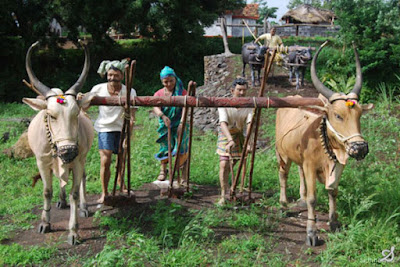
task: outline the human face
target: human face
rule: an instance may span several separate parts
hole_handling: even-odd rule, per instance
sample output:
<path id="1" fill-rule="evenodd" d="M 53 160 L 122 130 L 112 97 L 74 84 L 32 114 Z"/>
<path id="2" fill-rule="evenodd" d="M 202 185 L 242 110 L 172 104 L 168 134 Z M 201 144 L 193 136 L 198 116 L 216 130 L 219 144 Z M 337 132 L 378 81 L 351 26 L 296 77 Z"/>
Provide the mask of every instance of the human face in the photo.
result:
<path id="1" fill-rule="evenodd" d="M 123 76 L 122 72 L 118 70 L 111 69 L 107 71 L 107 80 L 110 84 L 115 85 L 120 84 L 123 78 Z"/>
<path id="2" fill-rule="evenodd" d="M 239 85 L 237 84 L 234 89 L 231 90 L 233 97 L 245 97 L 247 92 L 247 86 L 245 85 Z"/>
<path id="3" fill-rule="evenodd" d="M 274 36 L 276 32 L 276 29 L 274 28 L 272 28 L 270 32 L 272 37 L 273 36 Z"/>
<path id="4" fill-rule="evenodd" d="M 173 92 L 174 89 L 176 84 L 176 80 L 175 77 L 171 76 L 169 76 L 162 79 L 162 81 L 163 86 L 168 90 L 168 91 Z"/>

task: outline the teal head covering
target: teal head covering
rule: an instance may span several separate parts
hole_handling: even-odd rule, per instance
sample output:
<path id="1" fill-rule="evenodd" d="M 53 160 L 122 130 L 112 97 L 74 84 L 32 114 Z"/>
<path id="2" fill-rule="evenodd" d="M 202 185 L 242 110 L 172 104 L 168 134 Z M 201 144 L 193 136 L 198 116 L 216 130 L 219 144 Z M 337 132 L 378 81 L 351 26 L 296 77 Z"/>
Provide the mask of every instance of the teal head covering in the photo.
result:
<path id="1" fill-rule="evenodd" d="M 176 81 L 175 90 L 173 94 L 174 95 L 182 95 L 183 89 L 183 84 L 181 80 L 176 74 L 174 70 L 168 66 L 166 66 L 161 70 L 160 74 L 160 78 L 161 80 L 165 78 L 170 76 L 175 77 Z"/>
<path id="2" fill-rule="evenodd" d="M 120 61 L 116 60 L 113 61 L 107 60 L 102 61 L 97 71 L 98 74 L 102 77 L 104 77 L 107 72 L 108 71 L 112 68 L 118 69 L 119 70 L 123 73 L 124 73 L 125 65 L 128 64 L 128 60 L 126 59 L 124 59 Z"/>

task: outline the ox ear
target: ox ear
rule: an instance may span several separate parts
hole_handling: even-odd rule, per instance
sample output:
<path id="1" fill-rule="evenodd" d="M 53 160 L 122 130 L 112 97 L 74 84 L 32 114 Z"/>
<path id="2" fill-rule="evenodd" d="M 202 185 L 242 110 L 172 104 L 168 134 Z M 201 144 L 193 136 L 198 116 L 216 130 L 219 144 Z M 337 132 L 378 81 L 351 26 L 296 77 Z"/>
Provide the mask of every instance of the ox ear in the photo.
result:
<path id="1" fill-rule="evenodd" d="M 23 97 L 22 102 L 30 106 L 33 110 L 38 111 L 42 110 L 47 108 L 47 102 L 44 100 L 40 98 L 24 98 Z"/>
<path id="2" fill-rule="evenodd" d="M 82 109 L 83 111 L 87 111 L 89 109 L 90 105 L 90 103 L 93 98 L 96 94 L 94 93 L 88 92 L 90 93 L 87 93 L 82 96 L 78 95 L 78 104 Z"/>
<path id="3" fill-rule="evenodd" d="M 362 110 L 362 114 L 366 114 L 367 113 L 374 108 L 374 105 L 370 103 L 371 104 L 365 104 L 361 105 Z"/>

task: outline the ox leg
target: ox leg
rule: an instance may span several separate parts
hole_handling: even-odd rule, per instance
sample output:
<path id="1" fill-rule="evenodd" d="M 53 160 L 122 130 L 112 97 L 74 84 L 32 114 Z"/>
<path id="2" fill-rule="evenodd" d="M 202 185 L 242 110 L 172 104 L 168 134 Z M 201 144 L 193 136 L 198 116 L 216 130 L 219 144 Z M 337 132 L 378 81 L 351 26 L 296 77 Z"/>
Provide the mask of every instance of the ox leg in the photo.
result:
<path id="1" fill-rule="evenodd" d="M 301 86 L 304 87 L 304 81 L 305 69 L 307 68 L 303 67 L 301 69 L 302 74 L 301 77 Z"/>
<path id="2" fill-rule="evenodd" d="M 261 84 L 261 83 L 260 79 L 261 81 L 260 77 L 261 67 L 257 69 L 257 83 L 259 87 Z"/>
<path id="3" fill-rule="evenodd" d="M 300 76 L 299 68 L 297 66 L 295 70 L 296 80 L 296 90 L 298 90 L 300 86 L 299 76 Z"/>
<path id="4" fill-rule="evenodd" d="M 277 152 L 276 154 L 279 162 L 279 171 L 280 191 L 280 203 L 282 207 L 287 207 L 288 201 L 286 191 L 287 185 L 287 181 L 289 170 L 290 170 L 291 162 L 289 159 L 286 159 L 286 163 Z"/>
<path id="5" fill-rule="evenodd" d="M 316 204 L 316 180 L 317 178 L 312 167 L 307 167 L 303 166 L 306 175 L 307 195 L 307 201 L 306 199 L 308 211 L 307 227 L 307 231 L 306 244 L 309 246 L 318 246 L 318 240 L 316 224 L 315 208 Z"/>
<path id="6" fill-rule="evenodd" d="M 43 183 L 43 190 L 44 204 L 42 213 L 41 218 L 41 223 L 39 224 L 38 231 L 39 233 L 43 234 L 51 231 L 50 216 L 51 205 L 51 201 L 53 193 L 52 184 L 52 174 L 49 166 L 44 166 L 39 162 L 37 162 L 42 179 Z"/>
<path id="7" fill-rule="evenodd" d="M 67 207 L 66 197 L 66 193 L 65 184 L 64 186 L 61 182 L 60 184 L 60 188 L 59 199 L 56 205 L 57 208 L 60 209 L 66 209 Z"/>
<path id="8" fill-rule="evenodd" d="M 307 198 L 306 193 L 307 192 L 306 188 L 304 172 L 302 168 L 303 167 L 298 166 L 298 168 L 300 179 L 300 188 L 299 192 L 300 194 L 300 198 L 298 201 L 298 206 L 305 208 L 307 207 L 306 198 Z"/>
<path id="9" fill-rule="evenodd" d="M 69 198 L 70 202 L 70 215 L 69 226 L 68 243 L 71 245 L 76 245 L 79 241 L 79 237 L 77 231 L 78 231 L 78 227 L 77 214 L 78 208 L 79 191 L 83 174 L 83 167 L 76 164 L 73 169 L 73 182 Z"/>
<path id="10" fill-rule="evenodd" d="M 243 68 L 242 73 L 242 77 L 245 77 L 245 70 L 246 64 L 247 63 L 243 62 Z"/>
<path id="11" fill-rule="evenodd" d="M 82 179 L 80 184 L 79 193 L 80 206 L 78 207 L 80 208 L 79 215 L 81 217 L 88 217 L 89 215 L 86 198 L 86 174 L 84 170 L 83 174 Z"/>
<path id="12" fill-rule="evenodd" d="M 253 65 L 249 64 L 251 68 L 251 76 L 252 86 L 255 86 L 255 73 Z"/>
<path id="13" fill-rule="evenodd" d="M 290 84 L 292 81 L 293 71 L 293 67 L 289 67 L 289 80 Z"/>
<path id="14" fill-rule="evenodd" d="M 338 220 L 338 215 L 336 211 L 336 198 L 338 193 L 338 189 L 333 189 L 335 190 L 330 190 L 328 191 L 329 197 L 329 220 L 330 230 L 334 232 L 340 229 L 341 225 L 339 221 Z"/>

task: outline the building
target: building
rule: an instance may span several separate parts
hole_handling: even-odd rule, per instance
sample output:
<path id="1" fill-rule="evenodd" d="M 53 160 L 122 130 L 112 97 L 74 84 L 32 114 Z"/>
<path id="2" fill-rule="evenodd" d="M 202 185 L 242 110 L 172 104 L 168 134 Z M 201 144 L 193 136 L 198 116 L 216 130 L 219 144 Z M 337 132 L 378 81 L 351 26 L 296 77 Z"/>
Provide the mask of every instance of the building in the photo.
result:
<path id="1" fill-rule="evenodd" d="M 249 25 L 252 32 L 255 33 L 255 27 L 251 27 L 250 25 L 255 25 L 259 17 L 258 9 L 259 5 L 257 4 L 248 4 L 243 8 L 238 10 L 232 11 L 226 11 L 222 18 L 226 18 L 225 19 L 227 25 L 227 33 L 228 37 L 243 37 L 243 33 L 245 37 L 252 35 L 246 27 L 240 27 L 228 26 L 231 25 L 237 25 L 239 24 L 244 25 L 243 20 Z M 217 36 L 221 36 L 221 30 L 220 26 L 221 18 L 217 18 L 219 19 L 214 22 L 214 24 L 209 27 L 205 28 L 205 32 L 204 36 L 208 37 Z"/>

